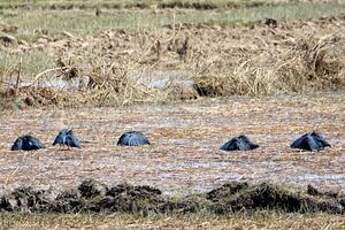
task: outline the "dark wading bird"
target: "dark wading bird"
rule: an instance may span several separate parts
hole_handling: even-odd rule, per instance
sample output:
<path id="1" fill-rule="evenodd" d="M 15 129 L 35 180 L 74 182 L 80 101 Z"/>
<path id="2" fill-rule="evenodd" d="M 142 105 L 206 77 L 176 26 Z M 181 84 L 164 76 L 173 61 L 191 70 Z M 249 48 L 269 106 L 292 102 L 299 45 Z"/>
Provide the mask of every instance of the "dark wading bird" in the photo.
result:
<path id="1" fill-rule="evenodd" d="M 315 132 L 311 132 L 313 133 L 307 133 L 303 135 L 294 141 L 290 146 L 292 148 L 296 148 L 305 150 L 310 151 L 318 151 L 322 150 L 326 147 L 331 147 L 331 146 L 322 136 Z"/>
<path id="2" fill-rule="evenodd" d="M 73 147 L 80 148 L 80 140 L 76 137 L 71 129 L 64 129 L 62 130 L 61 130 L 55 139 L 53 143 L 53 145 L 57 145 L 58 144 L 61 146 L 67 146 L 68 148 Z"/>
<path id="3" fill-rule="evenodd" d="M 15 141 L 11 148 L 12 151 L 19 150 L 29 151 L 32 150 L 37 150 L 43 148 L 44 148 L 44 146 L 39 139 L 34 137 L 30 135 L 23 135 L 25 136 L 18 137 Z"/>
<path id="4" fill-rule="evenodd" d="M 259 147 L 259 145 L 252 143 L 249 139 L 249 138 L 244 135 L 239 135 L 241 136 L 235 137 L 233 138 L 221 146 L 220 150 L 230 151 L 234 151 L 239 150 L 243 151 L 244 150 L 250 150 L 255 149 Z"/>
<path id="5" fill-rule="evenodd" d="M 126 133 L 122 134 L 117 143 L 117 145 L 122 146 L 133 146 L 146 145 L 150 145 L 150 143 L 143 133 L 136 131 L 130 131 L 128 132 L 124 132 Z"/>

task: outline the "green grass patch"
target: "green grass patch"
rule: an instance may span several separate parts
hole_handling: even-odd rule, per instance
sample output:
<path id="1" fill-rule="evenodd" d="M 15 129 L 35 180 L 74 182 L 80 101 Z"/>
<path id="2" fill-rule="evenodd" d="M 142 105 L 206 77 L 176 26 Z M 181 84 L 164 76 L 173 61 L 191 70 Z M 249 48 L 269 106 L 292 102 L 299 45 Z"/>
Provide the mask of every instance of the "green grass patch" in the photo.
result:
<path id="1" fill-rule="evenodd" d="M 14 54 L 8 53 L 1 51 L 0 54 L 0 75 L 7 77 L 11 77 L 12 75 L 16 75 L 17 71 L 21 70 L 21 75 L 25 77 L 32 77 L 37 74 L 47 69 L 54 67 L 55 65 L 53 58 L 48 55 L 44 50 L 33 50 L 26 53 L 18 54 Z"/>
<path id="2" fill-rule="evenodd" d="M 94 34 L 100 31 L 109 29 L 142 30 L 156 30 L 160 28 L 164 25 L 176 23 L 207 23 L 224 25 L 228 25 L 242 23 L 246 24 L 270 17 L 280 20 L 288 20 L 317 18 L 325 16 L 333 16 L 345 14 L 345 7 L 342 7 L 338 4 L 315 4 L 300 3 L 296 4 L 287 4 L 271 6 L 261 6 L 253 8 L 242 8 L 226 10 L 198 11 L 200 10 L 182 10 L 155 12 L 152 10 L 129 10 L 125 11 L 111 10 L 106 10 L 97 17 L 94 10 L 29 10 L 4 10 L 0 19 L 5 23 L 18 26 L 18 31 L 17 35 L 28 41 L 35 39 L 35 31 L 40 30 L 46 30 L 50 33 L 56 33 L 66 31 L 76 35 L 81 35 Z"/>
<path id="3" fill-rule="evenodd" d="M 276 0 L 114 0 L 92 1 L 83 1 L 79 0 L 75 1 L 57 0 L 35 0 L 31 1 L 19 0 L 15 0 L 13 1 L 0 1 L 0 8 L 6 9 L 7 8 L 23 8 L 27 7 L 36 8 L 53 9 L 51 8 L 68 9 L 78 8 L 89 9 L 94 7 L 111 8 L 115 9 L 124 8 L 191 8 L 201 10 L 221 8 L 255 7 L 263 5 L 267 5 L 280 4 L 280 2 Z"/>

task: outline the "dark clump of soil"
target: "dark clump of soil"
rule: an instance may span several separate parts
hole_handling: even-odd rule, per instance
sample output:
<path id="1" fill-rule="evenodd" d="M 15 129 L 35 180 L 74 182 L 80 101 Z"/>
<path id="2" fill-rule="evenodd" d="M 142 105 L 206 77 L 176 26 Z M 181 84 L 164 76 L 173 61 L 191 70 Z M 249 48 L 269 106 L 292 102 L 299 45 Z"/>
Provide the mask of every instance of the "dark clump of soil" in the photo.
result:
<path id="1" fill-rule="evenodd" d="M 85 199 L 93 198 L 99 196 L 105 196 L 108 190 L 107 186 L 97 181 L 92 179 L 89 179 L 84 181 L 79 185 L 78 189 L 82 197 L 87 198 Z"/>
<path id="2" fill-rule="evenodd" d="M 208 79 L 205 77 L 201 77 L 203 78 L 198 79 L 197 83 L 194 86 L 194 88 L 197 92 L 200 97 L 214 97 L 223 96 L 227 95 L 227 92 L 228 90 L 224 88 L 226 87 L 222 79 L 214 77 L 209 77 Z"/>
<path id="3" fill-rule="evenodd" d="M 179 198 L 164 196 L 160 190 L 149 186 L 134 186 L 126 184 L 122 184 L 109 188 L 106 185 L 94 180 L 86 180 L 74 190 L 64 191 L 56 195 L 50 190 L 35 190 L 30 187 L 22 187 L 0 197 L 0 211 L 15 212 L 50 212 L 67 213 L 94 212 L 111 213 L 115 212 L 147 215 L 150 213 L 193 213 L 202 211 L 218 214 L 223 214 L 246 210 L 247 211 L 252 211 L 260 209 L 284 211 L 287 212 L 325 212 L 335 214 L 345 214 L 345 198 L 335 193 L 322 193 L 315 188 L 308 185 L 307 191 L 301 191 L 287 189 L 283 186 L 279 186 L 263 183 L 256 185 L 251 185 L 245 182 L 231 182 L 224 185 L 207 193 L 201 194 L 197 194 Z"/>
<path id="4" fill-rule="evenodd" d="M 211 208 L 215 213 L 224 214 L 229 212 L 233 212 L 241 210 L 251 210 L 264 209 L 279 210 L 287 212 L 301 212 L 303 213 L 310 212 L 344 213 L 344 208 L 335 198 L 320 198 L 322 197 L 315 198 L 302 191 L 291 191 L 283 187 L 272 185 L 266 183 L 250 186 L 246 183 L 235 184 L 227 184 L 219 188 L 208 193 L 208 199 L 214 201 Z"/>
<path id="5" fill-rule="evenodd" d="M 76 213 L 82 210 L 83 206 L 83 202 L 82 202 L 80 193 L 77 192 L 79 191 L 64 191 L 57 196 L 54 202 L 50 205 L 49 210 L 53 212 L 64 213 Z"/>
<path id="6" fill-rule="evenodd" d="M 222 187 L 215 189 L 206 194 L 206 196 L 208 200 L 212 200 L 214 202 L 218 202 L 224 198 L 225 197 L 231 196 L 236 194 L 237 193 L 246 189 L 249 187 L 249 184 L 245 182 L 241 183 L 242 182 L 232 182 L 230 183 L 224 184 Z"/>
<path id="7" fill-rule="evenodd" d="M 158 8 L 163 8 L 161 9 L 170 8 L 168 9 L 175 8 L 193 9 L 200 10 L 210 10 L 218 8 L 219 7 L 215 4 L 209 3 L 203 3 L 195 2 L 191 3 L 185 2 L 175 1 L 171 1 L 173 2 L 168 2 L 160 3 L 158 6 Z"/>
<path id="8" fill-rule="evenodd" d="M 55 202 L 50 191 L 42 190 L 35 190 L 30 187 L 22 187 L 15 190 L 7 196 L 6 195 L 2 196 L 0 200 L 0 210 L 22 212 L 40 212 L 49 211 L 51 204 Z"/>
<path id="9" fill-rule="evenodd" d="M 338 193 L 330 191 L 322 192 L 320 191 L 316 188 L 311 185 L 308 185 L 307 189 L 307 193 L 312 196 L 327 197 L 333 198 L 337 198 L 339 195 Z"/>
<path id="10" fill-rule="evenodd" d="M 173 199 L 169 199 L 161 208 L 161 213 L 184 213 L 182 214 L 189 213 L 193 213 L 209 211 L 210 210 L 209 208 L 211 204 L 211 202 L 201 195 L 192 195 L 183 198 L 177 199 L 178 198 Z"/>
<path id="11" fill-rule="evenodd" d="M 267 18 L 264 20 L 264 24 L 268 26 L 268 27 L 275 28 L 279 25 L 278 24 L 277 20 L 276 20 L 272 18 Z"/>
<path id="12" fill-rule="evenodd" d="M 162 205 L 166 202 L 165 198 L 161 196 L 161 191 L 157 189 L 147 186 L 133 186 L 125 184 L 121 184 L 110 188 L 108 192 L 103 196 L 99 196 L 85 202 L 86 210 L 94 211 L 98 212 L 102 211 L 109 212 L 114 212 L 137 213 L 146 215 L 148 212 L 158 213 L 161 205 Z"/>

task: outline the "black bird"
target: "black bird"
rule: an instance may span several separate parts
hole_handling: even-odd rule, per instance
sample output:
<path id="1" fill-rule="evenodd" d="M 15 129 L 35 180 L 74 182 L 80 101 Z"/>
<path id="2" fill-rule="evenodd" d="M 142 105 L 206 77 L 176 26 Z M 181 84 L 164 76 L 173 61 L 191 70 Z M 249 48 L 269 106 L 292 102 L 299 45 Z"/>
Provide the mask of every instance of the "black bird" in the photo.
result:
<path id="1" fill-rule="evenodd" d="M 259 145 L 252 143 L 249 139 L 249 138 L 244 135 L 239 135 L 241 136 L 235 137 L 233 138 L 221 146 L 220 150 L 230 151 L 234 151 L 239 150 L 243 151 L 244 150 L 250 150 L 255 149 L 259 147 Z"/>
<path id="2" fill-rule="evenodd" d="M 305 150 L 310 151 L 318 151 L 322 150 L 326 147 L 331 147 L 331 146 L 322 136 L 315 132 L 311 132 L 313 133 L 307 133 L 303 135 L 294 141 L 290 146 L 292 148 L 296 148 Z"/>
<path id="3" fill-rule="evenodd" d="M 80 148 L 80 140 L 76 137 L 71 129 L 64 129 L 59 132 L 59 133 L 56 137 L 53 143 L 53 145 L 59 144 L 60 146 L 64 146 L 73 147 Z"/>
<path id="4" fill-rule="evenodd" d="M 122 146 L 126 145 L 127 146 L 133 146 L 146 145 L 150 145 L 150 143 L 143 133 L 136 131 L 130 131 L 128 132 L 124 132 L 126 133 L 122 134 L 117 143 L 117 145 Z"/>
<path id="5" fill-rule="evenodd" d="M 18 137 L 15 141 L 11 148 L 12 151 L 19 150 L 29 151 L 32 150 L 37 150 L 43 148 L 44 148 L 44 146 L 39 139 L 34 137 L 30 135 L 23 135 L 25 136 Z"/>

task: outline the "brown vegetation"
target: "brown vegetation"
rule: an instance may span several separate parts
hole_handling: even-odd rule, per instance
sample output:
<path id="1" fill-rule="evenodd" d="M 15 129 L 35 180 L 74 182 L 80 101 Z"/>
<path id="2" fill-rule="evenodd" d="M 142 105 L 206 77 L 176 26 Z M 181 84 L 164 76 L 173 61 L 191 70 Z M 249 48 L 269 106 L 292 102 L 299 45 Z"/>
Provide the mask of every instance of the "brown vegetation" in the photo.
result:
<path id="1" fill-rule="evenodd" d="M 15 0 L 0 3 L 0 224 L 0 228 L 39 229 L 90 228 L 164 228 L 217 229 L 221 228 L 310 229 L 343 229 L 345 224 L 344 123 L 345 52 L 345 9 L 341 0 L 230 0 L 195 1 L 191 0 L 144 0 L 139 2 L 130 0 L 80 1 L 48 0 L 30 1 Z M 301 152 L 287 147 L 295 137 L 313 130 L 321 132 L 333 147 L 317 153 Z M 67 127 L 73 128 L 82 141 L 82 149 L 70 151 L 59 150 L 50 144 L 59 130 Z M 248 152 L 224 152 L 218 148 L 230 138 L 245 133 L 261 147 Z M 134 148 L 114 146 L 118 137 L 126 130 L 141 130 L 148 136 L 152 145 Z M 34 152 L 9 151 L 16 137 L 29 133 L 39 137 L 47 148 Z M 134 105 L 129 107 L 95 108 L 90 107 L 141 104 L 147 102 L 171 102 L 167 105 Z M 77 108 L 58 110 L 54 106 Z"/>
<path id="2" fill-rule="evenodd" d="M 343 30 L 345 22 L 343 17 L 330 17 L 312 21 L 279 22 L 273 28 L 264 21 L 243 27 L 223 26 L 208 24 L 178 24 L 168 25 L 159 33 L 143 31 L 131 32 L 120 30 L 107 30 L 93 36 L 79 37 L 66 32 L 59 35 L 49 35 L 41 34 L 37 40 L 30 44 L 23 42 L 1 46 L 5 52 L 17 54 L 34 52 L 36 50 L 44 50 L 48 56 L 56 60 L 56 65 L 35 76 L 22 76 L 20 65 L 1 70 L 2 80 L 1 94 L 7 99 L 32 105 L 48 104 L 74 106 L 86 103 L 92 105 L 113 105 L 163 101 L 182 99 L 192 99 L 196 96 L 215 96 L 248 95 L 254 96 L 273 95 L 284 93 L 309 93 L 314 91 L 343 89 L 345 85 L 344 62 L 345 39 Z M 141 79 L 148 78 L 143 74 L 161 70 L 167 78 L 161 81 L 170 81 L 170 74 L 180 73 L 190 79 L 195 83 L 180 86 L 178 90 L 168 87 L 149 87 L 138 82 L 138 72 Z M 18 85 L 15 80 L 19 75 L 20 80 Z M 75 89 L 73 93 L 68 90 Z M 15 90 L 15 94 L 9 93 Z"/>
<path id="3" fill-rule="evenodd" d="M 322 213 L 310 214 L 291 214 L 262 211 L 249 215 L 246 213 L 239 213 L 226 215 L 196 214 L 185 214 L 153 216 L 141 217 L 129 214 L 112 214 L 108 215 L 88 214 L 22 214 L 4 213 L 0 214 L 0 226 L 4 228 L 15 229 L 26 229 L 30 228 L 41 229 L 69 229 L 73 228 L 98 229 L 158 229 L 224 229 L 225 226 L 230 228 L 241 229 L 287 229 L 310 230 L 329 229 L 342 230 L 345 223 L 343 216 Z"/>
<path id="4" fill-rule="evenodd" d="M 1 111 L 0 134 L 0 189 L 15 188 L 29 184 L 36 188 L 48 188 L 53 185 L 64 190 L 75 186 L 90 177 L 106 183 L 110 186 L 125 182 L 136 185 L 149 185 L 158 188 L 165 193 L 178 194 L 187 194 L 206 191 L 222 185 L 228 181 L 244 179 L 251 183 L 267 182 L 300 186 L 305 188 L 308 184 L 323 189 L 344 192 L 345 178 L 344 174 L 345 120 L 344 113 L 345 109 L 344 94 L 319 94 L 307 96 L 293 96 L 265 97 L 260 99 L 241 97 L 233 97 L 226 99 L 201 99 L 191 102 L 181 102 L 164 105 L 138 105 L 121 108 L 83 108 L 59 110 L 54 108 L 7 111 Z M 304 133 L 314 130 L 320 132 L 333 147 L 317 153 L 302 152 L 288 148 L 292 141 Z M 80 150 L 62 151 L 57 147 L 51 145 L 58 132 L 65 127 L 73 128 L 76 134 L 82 141 Z M 228 153 L 220 150 L 220 146 L 233 137 L 241 134 L 249 136 L 260 148 L 250 151 Z M 40 139 L 46 148 L 38 151 L 30 152 L 14 152 L 9 150 L 17 137 L 28 133 Z M 115 146 L 122 133 L 130 130 L 142 131 L 152 144 L 136 148 Z"/>

